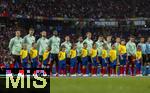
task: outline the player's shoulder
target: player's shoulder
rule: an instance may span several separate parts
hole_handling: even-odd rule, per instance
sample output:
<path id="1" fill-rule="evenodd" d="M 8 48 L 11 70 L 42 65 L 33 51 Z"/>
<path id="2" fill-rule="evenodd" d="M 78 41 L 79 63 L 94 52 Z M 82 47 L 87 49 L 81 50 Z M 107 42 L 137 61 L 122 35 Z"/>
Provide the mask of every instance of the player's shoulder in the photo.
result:
<path id="1" fill-rule="evenodd" d="M 83 42 L 87 42 L 87 38 L 83 40 Z"/>
<path id="2" fill-rule="evenodd" d="M 21 38 L 20 36 L 20 40 L 23 40 L 22 36 Z"/>
<path id="3" fill-rule="evenodd" d="M 49 41 L 49 39 L 47 38 L 44 40 Z"/>
<path id="4" fill-rule="evenodd" d="M 129 41 L 125 44 L 128 45 L 132 43 Z"/>
<path id="5" fill-rule="evenodd" d="M 28 34 L 23 37 L 27 38 L 31 35 Z"/>
<path id="6" fill-rule="evenodd" d="M 35 36 L 32 36 L 33 39 L 35 39 Z"/>
<path id="7" fill-rule="evenodd" d="M 12 41 L 16 39 L 16 37 L 14 37 L 9 40 Z"/>
<path id="8" fill-rule="evenodd" d="M 94 42 L 97 44 L 99 44 L 99 41 Z"/>
<path id="9" fill-rule="evenodd" d="M 56 38 L 60 40 L 60 37 L 58 37 Z"/>
<path id="10" fill-rule="evenodd" d="M 40 41 L 42 39 L 40 38 L 39 37 L 37 41 Z"/>
<path id="11" fill-rule="evenodd" d="M 51 40 L 55 37 L 53 36 L 52 36 L 48 39 Z"/>
<path id="12" fill-rule="evenodd" d="M 14 37 L 10 39 L 12 40 L 16 40 L 17 39 L 18 41 L 18 38 L 17 37 Z M 20 37 L 19 36 L 19 40 L 21 40 L 24 38 Z"/>

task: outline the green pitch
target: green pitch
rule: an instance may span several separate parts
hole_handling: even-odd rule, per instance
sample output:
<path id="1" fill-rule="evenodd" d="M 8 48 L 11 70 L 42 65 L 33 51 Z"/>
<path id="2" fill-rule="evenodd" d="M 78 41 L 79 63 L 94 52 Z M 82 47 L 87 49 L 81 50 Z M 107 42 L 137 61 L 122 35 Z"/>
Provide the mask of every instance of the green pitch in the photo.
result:
<path id="1" fill-rule="evenodd" d="M 51 78 L 50 81 L 50 93 L 150 93 L 150 77 L 126 77 L 122 78 Z"/>

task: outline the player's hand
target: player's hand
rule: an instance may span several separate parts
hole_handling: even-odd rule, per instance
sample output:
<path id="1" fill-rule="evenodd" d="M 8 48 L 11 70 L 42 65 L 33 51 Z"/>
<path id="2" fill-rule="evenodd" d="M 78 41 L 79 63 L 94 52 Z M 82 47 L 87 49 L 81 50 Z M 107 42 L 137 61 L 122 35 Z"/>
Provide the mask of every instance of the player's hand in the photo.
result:
<path id="1" fill-rule="evenodd" d="M 98 57 L 96 57 L 96 61 L 99 63 L 100 63 Z"/>
<path id="2" fill-rule="evenodd" d="M 128 59 L 128 54 L 126 57 L 127 61 Z"/>
<path id="3" fill-rule="evenodd" d="M 120 65 L 119 61 L 118 63 L 117 61 L 117 65 Z"/>
<path id="4" fill-rule="evenodd" d="M 105 63 L 109 63 L 106 61 L 105 59 Z"/>
<path id="5" fill-rule="evenodd" d="M 121 54 L 120 57 L 122 61 L 123 59 L 122 55 Z"/>
<path id="6" fill-rule="evenodd" d="M 47 63 L 50 64 L 52 62 L 50 61 Z"/>
<path id="7" fill-rule="evenodd" d="M 29 64 L 31 64 L 31 61 L 28 61 Z"/>
<path id="8" fill-rule="evenodd" d="M 137 58 L 137 62 L 140 63 L 140 62 Z"/>

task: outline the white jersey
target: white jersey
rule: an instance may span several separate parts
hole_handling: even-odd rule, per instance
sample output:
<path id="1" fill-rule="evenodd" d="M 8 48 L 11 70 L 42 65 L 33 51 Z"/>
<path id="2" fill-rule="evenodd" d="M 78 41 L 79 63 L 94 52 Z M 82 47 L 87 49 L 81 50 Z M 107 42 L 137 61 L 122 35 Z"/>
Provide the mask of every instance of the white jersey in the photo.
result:
<path id="1" fill-rule="evenodd" d="M 39 53 L 39 55 L 43 55 L 44 51 L 48 48 L 48 39 L 43 37 L 42 37 L 40 38 L 39 38 L 37 42 L 37 46 Z"/>
<path id="2" fill-rule="evenodd" d="M 94 42 L 90 39 L 86 38 L 83 42 L 83 43 L 86 42 L 87 43 L 88 55 L 92 47 L 93 43 Z"/>
<path id="3" fill-rule="evenodd" d="M 27 35 L 23 38 L 23 43 L 27 44 L 27 48 L 30 53 L 31 46 L 32 48 L 32 43 L 35 42 L 35 37 L 34 36 L 30 36 L 29 34 Z"/>
<path id="4" fill-rule="evenodd" d="M 60 53 L 59 52 L 60 42 L 60 38 L 55 36 L 51 36 L 53 37 L 49 38 L 49 45 L 51 48 L 51 53 L 56 54 Z"/>
<path id="5" fill-rule="evenodd" d="M 104 43 L 103 42 L 98 40 L 96 43 L 96 45 L 98 52 L 98 56 L 101 56 L 102 52 L 103 45 Z"/>
<path id="6" fill-rule="evenodd" d="M 76 43 L 77 47 L 77 56 L 81 56 L 81 52 L 83 47 L 83 42 L 78 42 Z"/>
<path id="7" fill-rule="evenodd" d="M 15 37 L 11 39 L 9 43 L 9 49 L 13 55 L 20 55 L 20 51 L 22 47 L 22 38 L 21 37 L 17 38 L 19 37 Z"/>
<path id="8" fill-rule="evenodd" d="M 69 42 L 66 41 L 62 43 L 61 46 L 64 45 L 66 49 L 67 58 L 68 56 L 69 58 L 69 53 L 71 49 L 72 44 Z"/>

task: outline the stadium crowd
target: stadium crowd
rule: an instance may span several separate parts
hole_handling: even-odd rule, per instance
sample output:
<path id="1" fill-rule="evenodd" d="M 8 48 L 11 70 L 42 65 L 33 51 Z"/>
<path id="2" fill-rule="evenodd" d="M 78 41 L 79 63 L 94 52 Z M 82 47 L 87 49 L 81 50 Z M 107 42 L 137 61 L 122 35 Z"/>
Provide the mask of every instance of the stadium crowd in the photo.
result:
<path id="1" fill-rule="evenodd" d="M 55 17 L 60 17 L 79 18 L 123 18 L 142 17 L 149 17 L 150 15 L 149 8 L 150 1 L 148 0 L 144 0 L 144 2 L 140 0 L 132 0 L 132 2 L 129 0 L 117 0 L 119 1 L 113 0 L 60 0 L 62 1 L 58 0 L 1 0 L 1 7 L 0 5 L 1 10 L 0 12 L 1 16 L 17 16 L 17 15 L 25 17 L 31 17 L 31 18 L 35 16 Z"/>

